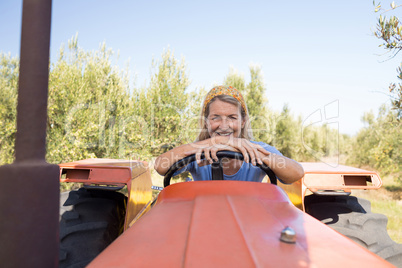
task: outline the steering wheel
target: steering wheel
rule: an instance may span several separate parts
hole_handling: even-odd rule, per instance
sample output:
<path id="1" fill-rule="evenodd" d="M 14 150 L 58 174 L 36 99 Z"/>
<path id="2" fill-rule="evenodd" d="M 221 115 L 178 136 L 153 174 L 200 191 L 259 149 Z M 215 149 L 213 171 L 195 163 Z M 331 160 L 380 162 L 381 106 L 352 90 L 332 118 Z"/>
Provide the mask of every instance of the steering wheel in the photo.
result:
<path id="1" fill-rule="evenodd" d="M 212 173 L 212 180 L 223 180 L 223 176 L 222 159 L 224 158 L 228 158 L 241 160 L 245 161 L 242 153 L 230 151 L 218 151 L 217 153 L 218 161 L 214 161 L 211 165 Z M 173 174 L 181 168 L 187 165 L 196 160 L 195 153 L 182 159 L 178 161 L 173 164 L 165 175 L 164 180 L 164 187 L 170 186 L 171 177 L 172 179 Z M 261 168 L 269 177 L 271 183 L 277 185 L 277 179 L 275 173 L 264 163 L 261 165 L 257 163 L 257 166 Z M 201 160 L 205 159 L 204 153 L 201 153 Z"/>

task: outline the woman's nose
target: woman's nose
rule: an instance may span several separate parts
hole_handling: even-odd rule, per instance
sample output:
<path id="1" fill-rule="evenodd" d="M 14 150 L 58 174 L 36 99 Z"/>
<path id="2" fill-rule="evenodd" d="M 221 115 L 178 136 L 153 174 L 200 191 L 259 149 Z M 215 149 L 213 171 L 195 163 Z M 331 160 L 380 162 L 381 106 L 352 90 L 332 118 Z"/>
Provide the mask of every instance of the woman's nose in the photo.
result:
<path id="1" fill-rule="evenodd" d="M 224 118 L 221 120 L 220 129 L 225 130 L 229 128 L 230 127 L 230 123 L 228 119 L 226 118 Z"/>

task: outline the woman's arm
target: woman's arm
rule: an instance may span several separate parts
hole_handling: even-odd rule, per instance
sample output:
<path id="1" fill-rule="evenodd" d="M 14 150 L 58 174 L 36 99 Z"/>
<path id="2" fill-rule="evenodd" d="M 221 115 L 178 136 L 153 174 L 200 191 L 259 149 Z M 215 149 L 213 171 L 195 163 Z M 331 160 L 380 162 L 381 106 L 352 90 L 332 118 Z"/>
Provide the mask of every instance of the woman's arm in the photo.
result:
<path id="1" fill-rule="evenodd" d="M 245 157 L 244 158 L 246 162 L 250 161 L 255 166 L 257 161 L 261 165 L 263 161 L 284 183 L 290 184 L 300 179 L 304 176 L 304 169 L 298 162 L 284 156 L 269 152 L 261 146 L 257 144 L 252 143 L 246 139 L 238 138 L 230 139 L 225 141 L 226 148 L 221 149 L 219 146 L 215 146 L 210 149 L 209 148 L 203 149 L 209 154 L 210 152 L 212 159 L 217 160 L 216 152 L 222 150 L 236 150 L 242 152 Z"/>
<path id="2" fill-rule="evenodd" d="M 161 175 L 164 176 L 172 165 L 176 162 L 180 160 L 189 155 L 200 152 L 198 156 L 197 161 L 199 164 L 199 158 L 204 149 L 215 145 L 220 143 L 220 136 L 215 138 L 209 139 L 192 143 L 186 144 L 176 147 L 161 155 L 155 160 L 154 167 L 157 172 Z"/>
<path id="3" fill-rule="evenodd" d="M 304 176 L 304 170 L 302 166 L 296 161 L 287 157 L 279 155 L 273 153 L 265 154 L 259 151 L 259 157 L 277 176 L 279 178 L 285 183 L 289 184 L 294 182 L 300 179 Z"/>
<path id="4" fill-rule="evenodd" d="M 201 166 L 201 154 L 204 153 L 206 162 L 212 163 L 214 158 L 217 162 L 216 152 L 223 150 L 239 151 L 243 154 L 244 158 L 247 163 L 250 161 L 255 165 L 256 162 L 261 163 L 261 161 L 258 157 L 257 151 L 260 150 L 265 153 L 270 153 L 260 146 L 256 147 L 250 142 L 244 139 L 230 138 L 223 136 L 214 136 L 212 138 L 179 146 L 159 156 L 155 161 L 154 168 L 160 175 L 164 175 L 174 163 L 189 155 L 195 154 L 197 163 Z"/>
<path id="5" fill-rule="evenodd" d="M 237 138 L 229 138 L 221 136 L 217 136 L 206 140 L 200 141 L 179 146 L 159 156 L 156 160 L 154 166 L 155 170 L 161 175 L 164 176 L 171 166 L 176 162 L 189 155 L 195 154 L 197 162 L 199 165 L 202 152 L 205 154 L 205 160 L 212 164 L 213 160 L 217 160 L 216 152 L 223 150 L 227 150 L 238 151 L 242 153 L 246 162 L 251 162 L 254 166 L 257 163 L 262 164 L 262 161 L 271 168 L 276 175 L 285 183 L 291 183 L 296 181 L 303 177 L 304 171 L 301 165 L 297 162 L 289 158 L 268 152 L 262 146 L 254 144 L 245 139 Z"/>
<path id="6" fill-rule="evenodd" d="M 176 147 L 161 155 L 155 160 L 154 167 L 157 172 L 161 175 L 164 176 L 172 165 L 176 162 L 187 156 L 187 152 L 191 150 L 191 151 L 194 150 L 193 145 L 193 143 L 189 143 L 191 144 L 187 144 Z M 201 147 L 204 144 L 200 144 Z"/>

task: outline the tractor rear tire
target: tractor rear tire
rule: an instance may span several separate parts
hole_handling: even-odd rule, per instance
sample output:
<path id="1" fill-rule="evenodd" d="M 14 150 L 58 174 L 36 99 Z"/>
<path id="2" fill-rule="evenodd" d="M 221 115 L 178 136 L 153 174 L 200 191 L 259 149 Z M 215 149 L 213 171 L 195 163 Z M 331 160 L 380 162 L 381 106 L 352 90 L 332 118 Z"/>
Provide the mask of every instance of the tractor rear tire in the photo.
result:
<path id="1" fill-rule="evenodd" d="M 381 214 L 371 213 L 371 205 L 368 200 L 351 196 L 322 196 L 310 195 L 305 198 L 305 205 L 307 213 L 349 238 L 358 244 L 364 247 L 396 266 L 402 268 L 402 245 L 395 242 L 388 236 L 387 227 L 388 218 Z"/>
<path id="2" fill-rule="evenodd" d="M 84 188 L 80 188 L 79 190 L 61 193 L 60 220 L 60 245 L 59 268 L 72 267 L 76 268 L 80 267 L 84 267 L 89 263 L 123 232 L 126 198 L 123 194 L 117 192 L 102 190 L 88 190 Z M 62 204 L 65 199 L 64 206 Z"/>

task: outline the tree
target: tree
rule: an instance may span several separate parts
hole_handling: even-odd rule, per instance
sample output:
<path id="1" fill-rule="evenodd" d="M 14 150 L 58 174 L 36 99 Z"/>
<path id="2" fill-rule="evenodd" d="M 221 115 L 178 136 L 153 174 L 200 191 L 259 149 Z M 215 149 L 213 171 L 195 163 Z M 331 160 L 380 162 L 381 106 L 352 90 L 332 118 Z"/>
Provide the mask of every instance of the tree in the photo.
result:
<path id="1" fill-rule="evenodd" d="M 114 51 L 106 48 L 105 44 L 101 44 L 99 50 L 87 52 L 79 48 L 77 36 L 69 40 L 67 52 L 62 45 L 59 54 L 59 59 L 51 65 L 49 79 L 48 121 L 47 136 L 47 162 L 57 163 L 88 158 L 122 158 L 126 156 L 119 148 L 119 140 L 125 135 L 121 131 L 121 123 L 128 114 L 129 106 L 129 97 L 128 86 L 117 68 L 112 66 L 111 59 Z"/>
<path id="2" fill-rule="evenodd" d="M 169 49 L 163 52 L 160 60 L 153 60 L 150 83 L 140 88 L 130 87 L 127 71 L 121 71 L 110 63 L 114 52 L 102 43 L 97 51 L 85 51 L 78 46 L 78 39 L 76 35 L 69 41 L 66 50 L 63 45 L 59 52 L 58 60 L 50 65 L 49 84 L 47 143 L 47 162 L 58 163 L 89 158 L 139 159 L 149 161 L 154 157 L 176 146 L 194 141 L 199 131 L 198 126 L 201 104 L 206 93 L 204 89 L 189 90 L 190 81 L 188 77 L 184 58 L 178 61 Z M 268 109 L 262 72 L 260 66 L 250 66 L 250 82 L 246 83 L 243 76 L 231 69 L 224 83 L 235 86 L 242 92 L 248 107 L 255 139 L 274 145 L 287 156 L 303 161 L 305 150 L 300 139 L 301 119 L 296 120 L 291 116 L 287 107 L 279 114 Z M 0 54 L 0 116 L 3 126 L 0 130 L 0 164 L 11 163 L 14 158 L 14 147 L 18 75 L 18 58 L 12 58 L 8 55 Z M 321 141 L 322 131 L 318 128 L 311 128 L 306 139 L 316 151 L 322 151 Z"/>
<path id="3" fill-rule="evenodd" d="M 228 74 L 224 79 L 224 80 L 223 84 L 225 85 L 234 87 L 238 90 L 243 94 L 245 94 L 246 87 L 245 83 L 245 79 L 243 74 L 239 74 L 238 71 L 231 67 Z"/>
<path id="4" fill-rule="evenodd" d="M 246 86 L 245 77 L 232 68 L 230 69 L 229 73 L 225 78 L 223 83 L 234 87 L 241 92 L 247 105 L 250 119 L 253 131 L 254 139 L 258 141 L 263 141 L 269 144 L 272 140 L 272 127 L 270 123 L 270 119 L 271 113 L 267 106 L 267 102 L 265 95 L 266 88 L 264 84 L 264 80 L 261 68 L 260 66 L 249 66 L 251 80 Z"/>
<path id="5" fill-rule="evenodd" d="M 148 130 L 147 134 L 144 141 L 144 146 L 150 149 L 150 155 L 156 156 L 182 144 L 194 141 L 198 131 L 197 126 L 198 122 L 199 108 L 204 93 L 202 89 L 191 93 L 188 89 L 190 81 L 187 75 L 186 66 L 184 58 L 179 61 L 174 57 L 174 53 L 168 49 L 163 53 L 160 61 L 153 60 L 152 65 L 152 74 L 149 87 L 145 87 L 136 91 L 133 104 L 136 116 Z"/>
<path id="6" fill-rule="evenodd" d="M 12 58 L 10 54 L 7 55 L 0 52 L 0 116 L 1 120 L 0 135 L 0 165 L 12 163 L 14 160 L 14 148 L 16 131 L 17 95 L 19 71 L 19 59 L 16 57 Z"/>
<path id="7" fill-rule="evenodd" d="M 402 171 L 401 162 L 402 164 L 402 146 L 400 141 L 402 140 L 401 122 L 396 119 L 396 110 L 391 110 L 384 104 L 380 109 L 377 117 L 371 112 L 365 114 L 362 119 L 366 123 L 366 127 L 360 130 L 353 140 L 352 145 L 353 150 L 351 150 L 348 160 L 350 164 L 356 164 L 360 166 L 369 166 L 380 170 L 385 174 L 393 173 L 397 174 Z"/>
<path id="8" fill-rule="evenodd" d="M 272 141 L 272 127 L 270 123 L 271 112 L 268 108 L 268 102 L 265 96 L 266 88 L 264 84 L 264 80 L 261 68 L 260 66 L 249 66 L 251 82 L 246 86 L 246 100 L 250 115 L 250 118 L 253 130 L 254 139 L 268 143 Z"/>
<path id="9" fill-rule="evenodd" d="M 399 18 L 393 15 L 389 19 L 382 15 L 382 14 L 394 11 L 396 9 L 402 6 L 402 5 L 398 5 L 393 1 L 390 5 L 390 9 L 386 10 L 382 8 L 380 3 L 376 4 L 374 1 L 373 3 L 375 7 L 375 12 L 382 12 L 378 19 L 376 31 L 375 30 L 374 35 L 378 38 L 384 42 L 379 46 L 384 48 L 391 54 L 390 57 L 391 58 L 395 57 L 402 49 L 402 27 L 401 22 Z M 391 101 L 393 109 L 397 110 L 397 117 L 399 121 L 402 117 L 402 62 L 397 69 L 399 83 L 391 83 L 389 87 Z"/>
<path id="10" fill-rule="evenodd" d="M 298 150 L 297 145 L 301 143 L 297 141 L 298 136 L 299 138 L 297 130 L 300 128 L 291 115 L 287 104 L 285 104 L 279 117 L 275 125 L 275 138 L 273 141 L 274 146 L 284 155 L 287 157 L 295 159 L 296 157 L 296 153 Z"/>
<path id="11" fill-rule="evenodd" d="M 189 81 L 184 60 L 179 61 L 174 57 L 174 53 L 168 50 L 162 54 L 162 60 L 153 60 L 150 84 L 141 88 L 130 88 L 127 71 L 120 71 L 118 67 L 112 65 L 111 59 L 114 53 L 102 43 L 97 51 L 85 51 L 78 46 L 78 37 L 74 36 L 69 42 L 66 50 L 62 44 L 57 61 L 50 65 L 47 129 L 47 162 L 58 163 L 89 158 L 109 158 L 149 160 L 153 157 L 175 146 L 194 141 L 198 131 L 197 127 L 200 104 L 205 93 L 203 88 L 192 91 L 188 91 Z M 2 123 L 0 130 L 0 164 L 11 163 L 14 159 L 14 142 L 16 131 L 16 110 L 18 79 L 18 58 L 12 58 L 8 55 L 0 54 L 0 116 Z"/>

